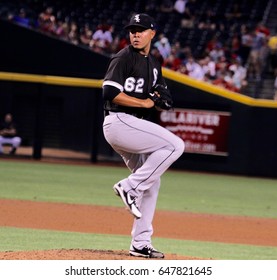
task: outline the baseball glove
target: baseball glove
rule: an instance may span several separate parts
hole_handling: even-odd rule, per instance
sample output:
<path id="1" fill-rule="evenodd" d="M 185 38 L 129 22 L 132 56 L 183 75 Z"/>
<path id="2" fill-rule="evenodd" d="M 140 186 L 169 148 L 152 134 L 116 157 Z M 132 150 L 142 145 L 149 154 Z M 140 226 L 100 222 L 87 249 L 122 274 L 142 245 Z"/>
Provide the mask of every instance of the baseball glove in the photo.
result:
<path id="1" fill-rule="evenodd" d="M 156 84 L 152 89 L 150 93 L 149 94 L 150 99 L 152 99 L 155 104 L 155 108 L 156 107 L 159 109 L 165 110 L 169 110 L 173 108 L 173 102 L 172 97 L 170 92 L 164 85 L 160 84 Z"/>

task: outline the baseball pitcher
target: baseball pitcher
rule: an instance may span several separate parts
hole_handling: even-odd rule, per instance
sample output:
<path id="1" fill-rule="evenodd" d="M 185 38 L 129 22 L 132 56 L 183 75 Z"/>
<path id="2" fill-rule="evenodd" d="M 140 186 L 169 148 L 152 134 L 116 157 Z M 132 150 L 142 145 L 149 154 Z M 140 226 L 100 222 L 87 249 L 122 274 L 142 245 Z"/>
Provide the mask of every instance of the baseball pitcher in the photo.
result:
<path id="1" fill-rule="evenodd" d="M 119 196 L 127 208 L 134 217 L 132 232 L 132 238 L 129 251 L 130 255 L 149 258 L 164 258 L 164 254 L 153 247 L 151 240 L 153 229 L 152 225 L 160 184 L 160 177 L 169 167 L 175 161 L 184 153 L 184 141 L 166 129 L 147 119 L 152 110 L 170 110 L 173 105 L 171 94 L 162 75 L 161 66 L 157 59 L 151 55 L 151 42 L 156 33 L 153 19 L 148 14 L 134 14 L 125 29 L 129 31 L 130 45 L 121 50 L 111 58 L 103 83 L 103 92 L 105 117 L 103 125 L 103 130 L 106 140 L 121 157 L 131 172 L 129 176 L 116 183 L 113 187 L 115 194 Z"/>

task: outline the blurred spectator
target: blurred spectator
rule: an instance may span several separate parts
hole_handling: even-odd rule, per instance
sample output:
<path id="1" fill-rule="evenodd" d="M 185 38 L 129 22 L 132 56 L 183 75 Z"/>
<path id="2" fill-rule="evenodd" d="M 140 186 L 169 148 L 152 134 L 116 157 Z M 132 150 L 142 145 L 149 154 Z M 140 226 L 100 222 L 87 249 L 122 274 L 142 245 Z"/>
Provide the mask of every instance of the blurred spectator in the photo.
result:
<path id="1" fill-rule="evenodd" d="M 91 29 L 90 28 L 89 24 L 85 24 L 83 28 L 81 28 L 80 35 L 80 42 L 84 45 L 88 47 L 90 46 L 90 41 L 91 43 L 93 33 Z"/>
<path id="2" fill-rule="evenodd" d="M 173 7 L 176 12 L 180 14 L 183 14 L 185 11 L 187 2 L 189 1 L 187 0 L 176 0 Z"/>
<path id="3" fill-rule="evenodd" d="M 112 44 L 110 46 L 110 50 L 109 50 L 111 54 L 116 53 L 125 47 L 129 44 L 129 39 L 125 36 L 116 35 L 113 40 Z"/>
<path id="4" fill-rule="evenodd" d="M 93 34 L 92 39 L 90 46 L 94 51 L 102 53 L 108 53 L 110 52 L 110 48 L 113 41 L 112 33 L 113 31 L 113 26 L 111 26 L 107 24 L 100 24 L 98 27 L 97 31 Z"/>
<path id="5" fill-rule="evenodd" d="M 225 52 L 221 43 L 219 42 L 217 42 L 214 47 L 215 48 L 211 49 L 209 53 L 208 53 L 212 60 L 216 63 L 218 63 L 221 59 L 221 57 L 225 57 Z"/>
<path id="6" fill-rule="evenodd" d="M 54 11 L 53 7 L 50 7 L 50 6 L 46 8 L 45 11 L 41 12 L 38 17 L 38 26 L 41 30 L 45 32 L 50 32 L 48 31 L 53 30 L 53 26 L 55 23 L 55 17 L 53 13 Z"/>
<path id="7" fill-rule="evenodd" d="M 207 81 L 211 81 L 215 79 L 216 77 L 216 65 L 214 61 L 207 55 L 204 58 L 199 61 L 199 62 L 202 67 L 204 72 L 206 82 Z"/>
<path id="8" fill-rule="evenodd" d="M 74 44 L 74 45 L 78 45 L 79 43 L 79 37 L 80 39 L 79 33 L 78 26 L 76 22 L 71 22 L 70 25 L 70 27 L 68 35 L 68 41 Z"/>
<path id="9" fill-rule="evenodd" d="M 239 90 L 236 86 L 233 76 L 233 72 L 230 69 L 226 69 L 226 70 L 225 74 L 223 78 L 224 82 L 224 84 L 223 84 L 226 89 L 236 92 L 239 92 Z"/>
<path id="10" fill-rule="evenodd" d="M 217 86 L 229 89 L 228 86 L 228 80 L 232 79 L 230 78 L 231 76 L 231 72 L 226 69 L 227 68 L 223 68 L 219 70 L 215 73 L 217 73 L 216 78 L 212 83 Z"/>
<path id="11" fill-rule="evenodd" d="M 181 48 L 180 43 L 181 42 L 174 42 L 176 43 L 172 45 L 171 50 L 169 57 L 164 60 L 163 66 L 172 70 L 177 71 L 184 74 L 188 74 L 188 72 L 185 66 L 185 62 L 190 55 L 191 57 L 191 52 L 189 48 Z"/>
<path id="12" fill-rule="evenodd" d="M 265 37 L 263 38 L 268 38 L 270 35 L 270 30 L 261 22 L 257 24 L 256 29 L 255 31 L 261 35 L 259 36 Z"/>
<path id="13" fill-rule="evenodd" d="M 233 58 L 231 63 L 230 64 L 224 55 L 216 65 L 216 78 L 210 82 L 218 86 L 223 87 L 229 90 L 236 92 L 241 92 L 241 91 L 247 84 L 247 69 L 241 65 L 241 60 L 238 56 Z"/>
<path id="14" fill-rule="evenodd" d="M 154 47 L 158 49 L 163 58 L 164 59 L 168 58 L 171 52 L 171 46 L 169 42 L 167 37 L 164 36 L 164 34 L 160 34 L 159 39 L 159 40 L 154 43 Z"/>
<path id="15" fill-rule="evenodd" d="M 21 138 L 17 135 L 17 131 L 16 124 L 14 123 L 12 114 L 9 113 L 5 115 L 4 120 L 0 125 L 0 154 L 4 153 L 3 152 L 3 145 L 11 145 L 10 154 L 15 154 L 16 151 L 19 146 L 20 146 L 21 142 Z"/>
<path id="16" fill-rule="evenodd" d="M 24 8 L 21 8 L 18 15 L 14 15 L 12 18 L 13 22 L 14 22 L 25 27 L 31 27 L 33 25 L 33 21 L 29 18 L 27 16 L 26 12 Z"/>
<path id="17" fill-rule="evenodd" d="M 188 76 L 195 79 L 203 81 L 205 77 L 205 74 L 203 69 L 200 64 L 196 62 L 194 58 L 192 56 L 190 57 L 189 57 L 185 65 L 188 72 Z"/>
<path id="18" fill-rule="evenodd" d="M 225 72 L 226 69 L 228 69 L 229 65 L 230 64 L 225 55 L 222 56 L 218 58 L 220 59 L 217 61 L 215 61 L 216 65 L 216 71 L 217 75 L 219 74 L 220 76 L 220 72 Z M 211 59 L 214 61 L 212 58 Z"/>
<path id="19" fill-rule="evenodd" d="M 248 65 L 248 73 L 250 78 L 255 78 L 253 79 L 259 80 L 261 79 L 262 69 L 262 63 L 261 63 L 263 59 L 262 56 L 262 49 L 265 43 L 265 35 L 256 30 L 253 30 L 251 34 L 252 38 L 252 42 L 250 51 L 247 63 Z"/>
<path id="20" fill-rule="evenodd" d="M 56 29 L 54 31 L 54 35 L 58 36 L 60 39 L 64 40 L 68 40 L 68 37 L 70 29 L 68 22 L 64 22 L 60 20 L 59 19 L 56 25 Z"/>
<path id="21" fill-rule="evenodd" d="M 247 79 L 247 70 L 246 68 L 242 66 L 240 57 L 236 57 L 228 68 L 231 72 L 232 84 L 234 86 L 234 90 L 238 92 L 240 92 L 243 86 L 244 88 L 247 84 L 246 77 Z"/>
<path id="22" fill-rule="evenodd" d="M 253 39 L 250 31 L 248 27 L 244 24 L 243 24 L 240 29 L 240 39 L 241 43 L 239 51 L 239 53 L 238 53 L 242 60 L 242 65 L 245 65 L 249 56 L 250 50 L 251 50 L 252 42 Z"/>
<path id="23" fill-rule="evenodd" d="M 179 70 L 181 66 L 182 61 L 172 53 L 173 54 L 170 54 L 166 59 L 165 58 L 163 63 L 162 66 L 169 69 L 170 69 L 174 71 L 179 71 Z"/>

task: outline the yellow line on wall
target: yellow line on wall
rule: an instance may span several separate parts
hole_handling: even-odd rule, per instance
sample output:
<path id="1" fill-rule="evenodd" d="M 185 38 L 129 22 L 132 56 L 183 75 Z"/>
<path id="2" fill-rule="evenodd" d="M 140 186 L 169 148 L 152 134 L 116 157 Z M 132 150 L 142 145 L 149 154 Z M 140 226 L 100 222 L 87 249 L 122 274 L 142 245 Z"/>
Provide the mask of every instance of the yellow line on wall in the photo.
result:
<path id="1" fill-rule="evenodd" d="M 273 100 L 261 99 L 256 99 L 246 96 L 242 94 L 236 93 L 214 85 L 207 83 L 198 81 L 180 73 L 170 70 L 166 68 L 163 68 L 163 73 L 164 77 L 188 86 L 196 88 L 212 94 L 217 95 L 236 102 L 251 106 L 262 107 L 277 108 L 277 102 Z M 65 86 L 90 87 L 97 88 L 101 88 L 103 80 L 99 79 L 98 80 L 94 79 L 82 78 L 67 77 L 46 75 L 28 74 L 17 73 L 9 72 L 0 72 L 0 80 L 26 82 L 40 83 Z"/>
<path id="2" fill-rule="evenodd" d="M 0 80 L 14 81 L 25 82 L 40 83 L 56 85 L 69 86 L 88 87 L 101 88 L 102 86 L 102 80 L 101 80 L 82 78 L 67 77 L 53 76 L 45 75 L 27 74 L 18 73 L 4 72 L 0 72 Z"/>
<path id="3" fill-rule="evenodd" d="M 169 69 L 163 68 L 163 73 L 164 77 L 177 82 L 205 91 L 215 95 L 221 96 L 228 99 L 244 104 L 251 106 L 262 107 L 266 107 L 277 108 L 277 102 L 273 100 L 261 99 L 256 99 L 249 97 L 245 95 L 230 91 L 220 87 L 204 82 L 199 81 L 191 78 L 188 76 Z"/>

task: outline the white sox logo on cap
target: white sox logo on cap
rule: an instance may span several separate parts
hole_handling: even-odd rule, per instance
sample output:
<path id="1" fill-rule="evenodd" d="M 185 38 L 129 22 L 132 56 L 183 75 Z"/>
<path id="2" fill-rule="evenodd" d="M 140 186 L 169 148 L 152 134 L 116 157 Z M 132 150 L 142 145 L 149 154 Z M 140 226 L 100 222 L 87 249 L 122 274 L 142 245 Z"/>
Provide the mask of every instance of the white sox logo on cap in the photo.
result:
<path id="1" fill-rule="evenodd" d="M 138 14 L 134 16 L 134 20 L 137 22 L 140 22 L 140 15 Z"/>
<path id="2" fill-rule="evenodd" d="M 128 29 L 135 27 L 140 27 L 146 29 L 154 29 L 154 21 L 152 17 L 151 17 L 147 14 L 141 13 L 143 14 L 136 14 L 132 16 L 128 25 L 123 28 Z"/>

